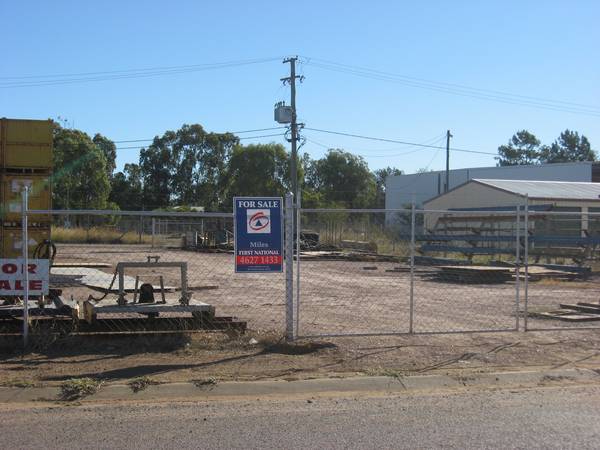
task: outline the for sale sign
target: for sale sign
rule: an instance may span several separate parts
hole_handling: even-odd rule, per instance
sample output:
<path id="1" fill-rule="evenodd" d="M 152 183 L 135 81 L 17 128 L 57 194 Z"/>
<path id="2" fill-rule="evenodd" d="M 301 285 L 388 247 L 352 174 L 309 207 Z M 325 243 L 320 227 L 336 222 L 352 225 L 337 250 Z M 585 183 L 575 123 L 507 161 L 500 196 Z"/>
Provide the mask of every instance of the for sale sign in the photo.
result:
<path id="1" fill-rule="evenodd" d="M 26 278 L 25 274 L 28 274 L 29 295 L 47 295 L 49 291 L 49 261 L 46 259 L 29 259 L 26 267 L 23 258 L 17 259 L 0 259 L 0 296 L 22 296 L 25 294 Z"/>
<path id="2" fill-rule="evenodd" d="M 283 260 L 283 223 L 282 198 L 276 197 L 234 197 L 234 219 L 235 233 L 234 237 L 235 257 L 235 272 L 282 272 Z"/>

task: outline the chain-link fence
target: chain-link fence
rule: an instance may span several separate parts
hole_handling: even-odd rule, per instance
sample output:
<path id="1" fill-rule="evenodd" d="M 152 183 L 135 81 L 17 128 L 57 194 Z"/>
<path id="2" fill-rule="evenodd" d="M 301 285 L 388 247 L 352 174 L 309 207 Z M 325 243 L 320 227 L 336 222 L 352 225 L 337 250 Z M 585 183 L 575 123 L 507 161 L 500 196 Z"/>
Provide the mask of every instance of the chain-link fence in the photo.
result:
<path id="1" fill-rule="evenodd" d="M 300 260 L 300 286 L 298 298 L 298 333 L 305 336 L 322 335 L 391 334 L 515 330 L 518 318 L 518 279 L 516 273 L 516 211 L 491 216 L 504 222 L 503 229 L 496 225 L 491 235 L 469 235 L 471 227 L 464 222 L 474 220 L 472 212 L 441 212 L 404 210 L 304 210 L 301 215 L 302 234 Z"/>
<path id="2" fill-rule="evenodd" d="M 301 209 L 297 215 L 297 227 L 293 237 L 287 232 L 287 255 L 293 255 L 293 277 L 288 273 L 236 274 L 234 269 L 232 213 L 189 213 L 90 211 L 47 211 L 48 223 L 40 211 L 29 212 L 29 257 L 52 259 L 49 297 L 30 297 L 30 333 L 44 337 L 65 334 L 164 333 L 247 328 L 289 333 L 291 323 L 296 337 L 591 328 L 600 326 L 600 292 L 596 276 L 600 233 L 600 210 L 547 208 L 522 206 L 518 212 L 516 207 L 461 211 L 435 211 L 412 208 L 399 210 Z M 0 333 L 18 335 L 24 327 L 18 300 L 8 298 L 0 310 Z M 4 228 L 4 251 L 22 257 L 21 230 Z"/>
<path id="3" fill-rule="evenodd" d="M 298 334 L 302 336 L 425 333 L 600 328 L 600 289 L 596 275 L 600 237 L 600 209 L 535 206 L 530 209 L 526 204 L 518 207 L 472 209 L 463 211 L 403 210 L 303 210 L 300 216 L 302 230 L 297 307 Z"/>
<path id="4" fill-rule="evenodd" d="M 32 296 L 29 305 L 30 335 L 46 338 L 63 334 L 149 334 L 214 330 L 265 330 L 283 332 L 285 325 L 284 315 L 285 283 L 283 274 L 234 274 L 233 235 L 232 213 L 144 213 L 85 211 L 52 211 L 51 226 L 46 229 L 29 228 L 29 257 L 52 258 L 50 277 L 50 295 L 43 298 Z M 21 327 L 13 321 L 12 330 L 19 333 Z M 7 322 L 3 331 L 8 332 L 11 328 Z"/>
<path id="5" fill-rule="evenodd" d="M 600 327 L 600 286 L 597 274 L 600 242 L 600 208 L 587 208 L 586 212 L 578 208 L 559 207 L 551 210 L 540 209 L 529 211 L 525 216 L 527 231 L 524 244 L 527 253 L 525 304 L 526 312 L 524 325 L 526 330 L 539 330 L 596 328 Z"/>
<path id="6" fill-rule="evenodd" d="M 327 335 L 409 333 L 410 299 L 411 211 L 303 210 L 300 215 L 300 226 L 302 231 L 300 237 L 299 292 L 297 298 L 297 333 L 302 336 Z"/>

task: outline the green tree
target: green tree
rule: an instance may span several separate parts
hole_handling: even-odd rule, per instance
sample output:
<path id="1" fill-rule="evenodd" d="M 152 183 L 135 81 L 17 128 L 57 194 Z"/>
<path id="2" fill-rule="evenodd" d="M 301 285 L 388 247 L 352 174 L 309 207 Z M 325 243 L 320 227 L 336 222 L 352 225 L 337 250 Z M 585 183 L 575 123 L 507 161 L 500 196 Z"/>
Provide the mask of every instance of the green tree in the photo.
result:
<path id="1" fill-rule="evenodd" d="M 110 201 L 115 203 L 122 210 L 142 210 L 142 197 L 143 193 L 141 171 L 139 165 L 135 164 L 125 164 L 123 171 L 115 173 L 111 180 L 111 188 Z"/>
<path id="2" fill-rule="evenodd" d="M 320 192 L 327 205 L 342 205 L 348 208 L 362 208 L 374 205 L 376 196 L 376 182 L 374 174 L 370 171 L 367 164 L 363 158 L 340 149 L 330 149 L 325 157 L 311 163 L 308 170 L 307 187 L 314 191 Z"/>
<path id="3" fill-rule="evenodd" d="M 155 209 L 169 206 L 171 202 L 171 176 L 172 166 L 171 157 L 169 149 L 161 145 L 159 138 L 155 138 L 153 144 L 146 148 L 141 148 L 139 163 L 143 188 L 141 209 Z"/>
<path id="4" fill-rule="evenodd" d="M 498 146 L 498 152 L 499 156 L 495 158 L 499 161 L 499 166 L 524 165 L 537 163 L 540 156 L 540 142 L 535 135 L 526 130 L 521 130 L 512 136 L 507 145 Z"/>
<path id="5" fill-rule="evenodd" d="M 290 188 L 290 157 L 282 144 L 269 143 L 271 144 L 252 144 L 245 146 L 239 145 L 234 148 L 226 171 L 223 178 L 223 183 L 226 187 L 227 196 L 226 205 L 231 203 L 234 196 L 283 196 Z"/>
<path id="6" fill-rule="evenodd" d="M 589 140 L 583 135 L 580 136 L 578 132 L 571 131 L 568 129 L 561 133 L 557 140 L 549 146 L 543 147 L 540 157 L 540 162 L 547 163 L 573 162 L 580 161 L 596 161 L 597 156 L 594 150 L 592 150 Z"/>
<path id="7" fill-rule="evenodd" d="M 376 185 L 376 198 L 375 203 L 377 208 L 385 208 L 386 182 L 388 176 L 402 175 L 402 170 L 395 168 L 389 167 L 375 170 L 373 173 L 375 177 Z"/>
<path id="8" fill-rule="evenodd" d="M 164 208 L 174 204 L 204 206 L 207 210 L 218 209 L 224 200 L 221 183 L 233 148 L 238 142 L 238 138 L 232 134 L 207 133 L 200 124 L 184 125 L 177 131 L 166 131 L 162 137 L 156 137 L 151 145 L 140 152 L 140 166 L 143 184 L 143 201 L 147 208 Z"/>
<path id="9" fill-rule="evenodd" d="M 53 136 L 53 156 L 54 164 L 53 187 L 53 207 L 57 209 L 103 209 L 108 207 L 108 199 L 110 192 L 110 184 L 107 172 L 107 165 L 105 155 L 86 133 L 79 130 L 63 128 L 55 124 Z"/>
<path id="10" fill-rule="evenodd" d="M 116 168 L 116 146 L 114 142 L 101 134 L 97 133 L 94 136 L 92 140 L 97 145 L 104 155 L 106 160 L 106 169 L 108 177 L 111 178 Z"/>

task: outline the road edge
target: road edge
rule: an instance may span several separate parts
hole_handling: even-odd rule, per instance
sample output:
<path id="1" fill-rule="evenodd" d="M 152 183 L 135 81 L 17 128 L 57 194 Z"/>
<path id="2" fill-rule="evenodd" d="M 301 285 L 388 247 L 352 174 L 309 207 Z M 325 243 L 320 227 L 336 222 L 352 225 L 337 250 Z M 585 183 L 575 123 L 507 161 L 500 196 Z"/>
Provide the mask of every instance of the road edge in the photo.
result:
<path id="1" fill-rule="evenodd" d="M 70 404 L 74 401 L 80 403 L 135 402 L 188 401 L 204 401 L 301 397 L 357 395 L 388 395 L 429 391 L 456 391 L 468 389 L 496 389 L 542 387 L 563 385 L 600 384 L 600 370 L 577 368 L 569 369 L 530 371 L 521 371 L 455 375 L 448 374 L 396 376 L 368 376 L 344 378 L 323 378 L 288 381 L 280 380 L 258 381 L 229 381 L 225 382 L 205 381 L 151 384 L 134 393 L 131 384 L 104 384 L 93 394 L 68 401 L 61 400 L 61 386 L 31 387 L 0 387 L 0 404 Z"/>

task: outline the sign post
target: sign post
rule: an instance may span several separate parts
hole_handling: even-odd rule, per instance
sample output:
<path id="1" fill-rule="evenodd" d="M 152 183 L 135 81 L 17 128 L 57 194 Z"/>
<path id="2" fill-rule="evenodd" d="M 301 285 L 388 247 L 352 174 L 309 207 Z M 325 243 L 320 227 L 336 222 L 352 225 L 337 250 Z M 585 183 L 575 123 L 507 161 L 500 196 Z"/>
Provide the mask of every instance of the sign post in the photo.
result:
<path id="1" fill-rule="evenodd" d="M 234 197 L 234 215 L 235 237 L 234 241 L 235 273 L 256 273 L 283 272 L 283 201 L 281 197 Z"/>

